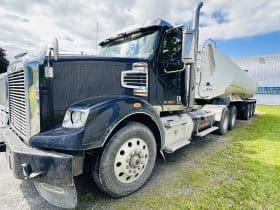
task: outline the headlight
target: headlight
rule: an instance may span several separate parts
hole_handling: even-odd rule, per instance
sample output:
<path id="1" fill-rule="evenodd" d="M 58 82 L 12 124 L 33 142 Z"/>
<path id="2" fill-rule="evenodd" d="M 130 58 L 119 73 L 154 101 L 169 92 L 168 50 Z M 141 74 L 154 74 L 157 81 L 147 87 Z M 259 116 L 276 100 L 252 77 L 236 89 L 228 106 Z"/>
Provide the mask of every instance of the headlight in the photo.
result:
<path id="1" fill-rule="evenodd" d="M 79 128 L 84 126 L 86 122 L 88 116 L 89 110 L 67 110 L 63 121 L 62 126 L 66 128 Z"/>

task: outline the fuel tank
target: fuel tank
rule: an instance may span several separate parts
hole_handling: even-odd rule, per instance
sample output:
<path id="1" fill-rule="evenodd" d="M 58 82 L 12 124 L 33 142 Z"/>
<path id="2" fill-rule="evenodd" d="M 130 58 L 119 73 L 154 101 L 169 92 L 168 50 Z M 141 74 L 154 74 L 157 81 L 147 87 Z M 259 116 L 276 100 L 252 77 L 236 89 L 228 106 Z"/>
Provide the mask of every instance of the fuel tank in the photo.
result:
<path id="1" fill-rule="evenodd" d="M 227 96 L 236 100 L 244 100 L 252 97 L 256 93 L 257 87 L 257 83 L 253 79 L 249 77 L 247 70 L 242 69 L 229 58 L 221 53 L 218 49 L 211 44 L 206 44 L 201 50 L 198 56 L 198 67 L 196 71 L 196 99 L 212 99 L 218 97 L 222 97 Z"/>

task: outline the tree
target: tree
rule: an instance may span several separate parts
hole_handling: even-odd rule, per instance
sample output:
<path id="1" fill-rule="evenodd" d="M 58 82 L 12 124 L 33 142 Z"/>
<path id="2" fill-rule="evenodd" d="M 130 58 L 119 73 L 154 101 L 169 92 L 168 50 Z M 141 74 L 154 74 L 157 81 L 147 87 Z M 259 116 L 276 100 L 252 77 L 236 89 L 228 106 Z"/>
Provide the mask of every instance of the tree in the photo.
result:
<path id="1" fill-rule="evenodd" d="M 6 58 L 6 54 L 5 50 L 0 47 L 0 73 L 3 73 L 7 71 L 7 68 L 9 64 L 9 62 Z"/>

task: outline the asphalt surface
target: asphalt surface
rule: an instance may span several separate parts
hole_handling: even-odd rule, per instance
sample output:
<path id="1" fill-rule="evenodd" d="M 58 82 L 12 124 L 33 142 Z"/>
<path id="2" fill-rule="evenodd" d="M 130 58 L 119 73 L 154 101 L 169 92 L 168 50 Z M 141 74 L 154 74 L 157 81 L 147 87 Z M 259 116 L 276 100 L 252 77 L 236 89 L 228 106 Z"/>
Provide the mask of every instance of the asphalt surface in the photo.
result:
<path id="1" fill-rule="evenodd" d="M 193 142 L 189 145 L 172 154 L 166 155 L 166 161 L 159 157 L 151 178 L 143 188 L 130 196 L 120 199 L 114 199 L 100 192 L 96 187 L 91 178 L 89 173 L 79 176 L 76 180 L 76 184 L 78 191 L 79 197 L 81 200 L 79 203 L 78 208 L 83 209 L 114 209 L 114 204 L 126 201 L 136 196 L 141 196 L 141 193 L 148 193 L 151 188 L 158 187 L 164 187 L 164 181 L 170 179 L 170 177 L 176 177 L 176 169 L 183 167 L 195 167 L 196 162 L 191 160 L 195 155 L 199 156 L 203 153 L 210 153 L 221 148 L 228 144 L 228 140 L 226 136 L 220 136 L 211 134 L 202 138 L 195 138 Z M 30 181 L 24 181 L 16 179 L 13 175 L 6 160 L 5 153 L 0 153 L 0 209 L 10 210 L 11 209 L 15 210 L 20 209 L 60 209 L 50 204 L 41 197 L 36 190 L 33 183 Z M 239 126 L 245 122 L 238 122 Z M 90 193 L 89 197 L 85 196 Z M 86 197 L 86 200 L 82 197 Z"/>

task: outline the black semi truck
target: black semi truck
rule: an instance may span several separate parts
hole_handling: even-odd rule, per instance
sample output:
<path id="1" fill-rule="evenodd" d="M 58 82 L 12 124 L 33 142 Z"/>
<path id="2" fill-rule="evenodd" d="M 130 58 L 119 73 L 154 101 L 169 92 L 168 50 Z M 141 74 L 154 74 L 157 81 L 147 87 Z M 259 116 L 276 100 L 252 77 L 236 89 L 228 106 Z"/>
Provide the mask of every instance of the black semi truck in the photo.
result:
<path id="1" fill-rule="evenodd" d="M 191 142 L 192 136 L 204 136 L 215 131 L 224 135 L 228 129 L 233 129 L 237 117 L 247 120 L 254 115 L 256 100 L 250 99 L 254 94 L 257 86 L 255 82 L 249 78 L 248 73 L 241 69 L 218 51 L 212 41 L 208 41 L 202 46 L 198 48 L 198 34 L 199 13 L 202 3 L 195 8 L 192 28 L 182 25 L 176 27 L 161 19 L 152 22 L 151 24 L 118 34 L 107 39 L 100 43 L 101 48 L 98 56 L 78 55 L 60 55 L 56 39 L 53 46 L 46 51 L 24 54 L 9 65 L 7 77 L 8 105 L 0 115 L 5 118 L 6 126 L 1 127 L 0 151 L 6 153 L 7 161 L 16 178 L 33 180 L 38 191 L 48 202 L 61 207 L 72 208 L 77 205 L 77 193 L 73 179 L 84 172 L 88 155 L 94 158 L 90 166 L 94 180 L 99 188 L 110 196 L 119 197 L 128 195 L 140 188 L 148 179 L 152 172 L 158 154 L 171 153 Z"/>

